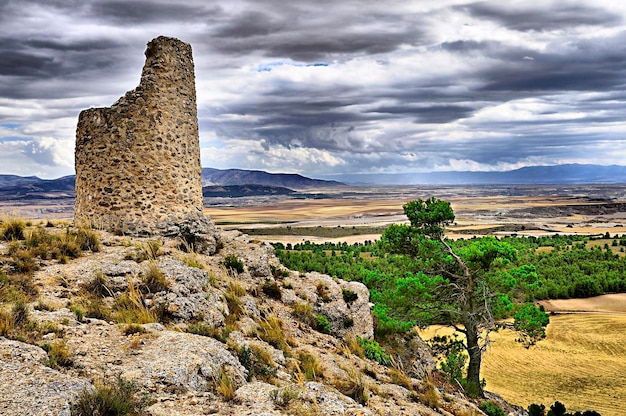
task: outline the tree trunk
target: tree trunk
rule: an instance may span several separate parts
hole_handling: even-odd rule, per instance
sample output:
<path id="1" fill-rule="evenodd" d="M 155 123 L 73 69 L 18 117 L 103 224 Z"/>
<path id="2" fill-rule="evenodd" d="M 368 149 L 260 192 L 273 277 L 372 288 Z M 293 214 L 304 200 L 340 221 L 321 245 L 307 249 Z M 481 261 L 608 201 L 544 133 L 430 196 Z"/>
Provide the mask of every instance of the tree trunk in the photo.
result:
<path id="1" fill-rule="evenodd" d="M 467 386 L 466 391 L 469 396 L 484 397 L 484 394 L 480 380 L 480 374 L 482 355 L 482 351 L 479 342 L 479 335 L 476 323 L 469 318 L 465 324 L 466 329 L 467 349 L 469 356 L 469 362 L 467 376 Z"/>

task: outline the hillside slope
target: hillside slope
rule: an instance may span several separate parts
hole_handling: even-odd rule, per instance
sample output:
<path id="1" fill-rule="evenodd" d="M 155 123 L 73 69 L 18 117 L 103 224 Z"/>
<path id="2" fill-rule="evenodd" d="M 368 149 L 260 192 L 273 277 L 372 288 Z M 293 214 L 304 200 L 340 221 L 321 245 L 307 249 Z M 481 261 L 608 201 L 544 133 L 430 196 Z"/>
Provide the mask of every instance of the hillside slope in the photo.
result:
<path id="1" fill-rule="evenodd" d="M 147 394 L 152 399 L 145 412 L 149 416 L 236 415 L 481 415 L 476 402 L 468 399 L 434 372 L 434 359 L 417 334 L 391 337 L 385 346 L 397 365 L 383 365 L 364 356 L 356 337 L 370 339 L 374 332 L 367 287 L 359 283 L 342 281 L 316 273 L 299 274 L 281 268 L 270 245 L 250 239 L 236 230 L 220 234 L 220 251 L 212 255 L 180 252 L 180 239 L 149 240 L 100 232 L 101 249 L 70 261 L 41 260 L 41 270 L 18 281 L 29 310 L 22 322 L 2 332 L 9 337 L 29 340 L 30 344 L 0 337 L 0 379 L 4 388 L 1 400 L 4 415 L 55 414 L 69 416 L 69 406 L 77 401 L 80 391 L 93 389 L 94 380 L 113 384 L 117 378 L 134 381 L 139 394 Z M 512 416 L 524 413 L 494 397 Z M 64 228 L 38 230 L 40 240 L 45 232 L 64 235 Z M 8 246 L 0 243 L 0 257 L 11 259 Z M 1 310 L 9 310 L 11 300 L 3 300 Z M 14 270 L 6 269 L 15 282 Z"/>

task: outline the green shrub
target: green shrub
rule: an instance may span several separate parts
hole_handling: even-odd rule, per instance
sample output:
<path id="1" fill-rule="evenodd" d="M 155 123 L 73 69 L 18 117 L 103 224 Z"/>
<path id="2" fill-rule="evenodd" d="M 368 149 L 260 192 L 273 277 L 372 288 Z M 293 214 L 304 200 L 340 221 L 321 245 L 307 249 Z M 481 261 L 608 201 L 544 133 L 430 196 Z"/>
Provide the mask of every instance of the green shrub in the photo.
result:
<path id="1" fill-rule="evenodd" d="M 349 305 L 358 299 L 358 294 L 353 291 L 348 289 L 342 288 L 342 293 L 344 301 Z"/>
<path id="2" fill-rule="evenodd" d="M 269 383 L 273 382 L 277 372 L 277 369 L 272 360 L 270 355 L 254 345 L 251 347 L 245 345 L 237 351 L 238 358 L 242 366 L 246 368 L 248 371 L 247 381 L 251 381 L 255 378 Z"/>
<path id="3" fill-rule="evenodd" d="M 490 401 L 486 401 L 486 402 L 481 403 L 479 407 L 487 416 L 505 416 L 505 414 L 503 410 L 500 406 L 495 403 Z"/>
<path id="4" fill-rule="evenodd" d="M 96 383 L 96 390 L 92 392 L 88 391 L 83 391 L 79 396 L 77 402 L 72 405 L 71 410 L 71 416 L 91 416 L 95 415 L 118 416 L 142 416 L 146 414 L 144 410 L 150 402 L 148 396 L 137 397 L 138 389 L 134 383 L 119 378 L 113 383 L 108 383 L 104 382 Z"/>
<path id="5" fill-rule="evenodd" d="M 223 264 L 228 270 L 232 270 L 238 274 L 242 273 L 244 270 L 244 266 L 242 261 L 238 259 L 235 255 L 229 255 L 224 258 Z"/>
<path id="6" fill-rule="evenodd" d="M 330 334 L 331 332 L 331 328 L 330 323 L 328 319 L 325 315 L 317 315 L 317 322 L 316 329 L 320 332 L 326 334 Z"/>
<path id="7" fill-rule="evenodd" d="M 368 340 L 357 336 L 358 344 L 363 348 L 364 354 L 366 358 L 374 360 L 383 365 L 387 365 L 391 363 L 391 357 L 386 352 L 383 347 L 381 347 L 377 341 L 373 340 Z"/>

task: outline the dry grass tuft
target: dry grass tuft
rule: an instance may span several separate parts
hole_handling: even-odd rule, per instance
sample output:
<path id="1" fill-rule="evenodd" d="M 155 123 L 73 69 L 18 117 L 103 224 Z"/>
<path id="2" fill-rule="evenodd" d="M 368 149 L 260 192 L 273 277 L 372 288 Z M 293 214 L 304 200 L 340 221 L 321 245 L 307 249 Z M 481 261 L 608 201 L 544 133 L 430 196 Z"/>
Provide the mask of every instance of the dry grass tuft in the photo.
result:
<path id="1" fill-rule="evenodd" d="M 276 348 L 288 353 L 290 350 L 287 340 L 283 331 L 283 321 L 274 314 L 271 314 L 264 320 L 260 324 L 257 329 L 260 338 Z"/>

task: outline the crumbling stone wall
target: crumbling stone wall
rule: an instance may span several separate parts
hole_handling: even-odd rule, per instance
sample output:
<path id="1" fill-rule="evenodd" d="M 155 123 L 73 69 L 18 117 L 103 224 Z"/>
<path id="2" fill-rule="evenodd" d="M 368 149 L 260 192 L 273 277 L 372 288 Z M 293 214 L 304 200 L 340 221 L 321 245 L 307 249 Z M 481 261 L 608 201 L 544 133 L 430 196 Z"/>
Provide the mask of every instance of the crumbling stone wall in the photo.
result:
<path id="1" fill-rule="evenodd" d="M 149 234 L 170 229 L 175 224 L 202 217 L 202 187 L 194 70 L 191 46 L 177 39 L 161 36 L 148 43 L 140 84 L 108 108 L 94 108 L 82 111 L 79 117 L 75 152 L 76 186 L 75 218 L 78 223 L 86 221 L 98 227 L 135 234 Z"/>

